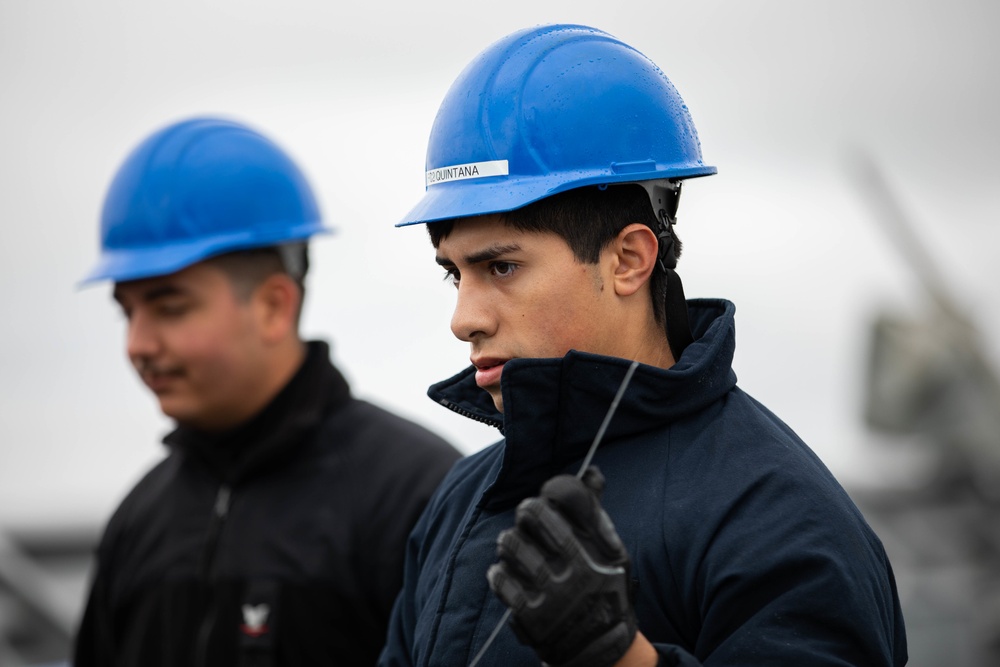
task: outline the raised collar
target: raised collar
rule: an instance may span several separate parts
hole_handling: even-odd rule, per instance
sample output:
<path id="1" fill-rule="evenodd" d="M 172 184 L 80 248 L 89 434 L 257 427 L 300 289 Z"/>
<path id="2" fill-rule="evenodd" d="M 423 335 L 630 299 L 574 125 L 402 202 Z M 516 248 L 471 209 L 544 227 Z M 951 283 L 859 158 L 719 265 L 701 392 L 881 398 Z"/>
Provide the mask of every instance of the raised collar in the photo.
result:
<path id="1" fill-rule="evenodd" d="M 201 462 L 224 482 L 235 483 L 256 472 L 283 461 L 306 444 L 307 436 L 316 429 L 327 415 L 350 398 L 348 383 L 329 360 L 329 345 L 322 341 L 309 341 L 306 356 L 299 369 L 285 387 L 254 417 L 233 429 L 223 432 L 207 432 L 180 425 L 163 439 L 164 443 Z"/>
<path id="2" fill-rule="evenodd" d="M 489 395 L 475 385 L 473 366 L 429 389 L 429 396 L 458 413 L 499 427 L 506 439 L 501 470 L 494 486 L 494 495 L 521 497 L 538 489 L 536 485 L 586 453 L 629 367 L 630 360 L 572 351 L 560 359 L 516 359 L 506 363 L 501 380 L 505 413 L 497 412 Z M 674 366 L 666 370 L 640 364 L 604 436 L 604 442 L 613 442 L 664 426 L 719 399 L 737 383 L 731 366 L 735 347 L 735 305 L 725 300 L 690 300 L 689 305 L 694 340 Z"/>

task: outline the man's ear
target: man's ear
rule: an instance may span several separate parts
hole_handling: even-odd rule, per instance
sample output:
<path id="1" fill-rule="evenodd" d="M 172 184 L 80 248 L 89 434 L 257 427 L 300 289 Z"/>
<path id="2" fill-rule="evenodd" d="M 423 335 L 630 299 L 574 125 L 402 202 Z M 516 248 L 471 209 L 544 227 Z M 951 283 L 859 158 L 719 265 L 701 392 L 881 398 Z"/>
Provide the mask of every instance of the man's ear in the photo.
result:
<path id="1" fill-rule="evenodd" d="M 648 283 L 657 262 L 658 240 L 654 232 L 644 224 L 634 223 L 622 228 L 608 250 L 613 253 L 613 280 L 617 294 L 621 296 L 629 296 L 637 292 Z"/>
<path id="2" fill-rule="evenodd" d="M 285 340 L 288 336 L 297 334 L 298 318 L 302 296 L 300 287 L 291 277 L 283 273 L 274 273 L 257 286 L 253 295 L 255 310 L 262 338 L 267 343 L 277 343 Z"/>

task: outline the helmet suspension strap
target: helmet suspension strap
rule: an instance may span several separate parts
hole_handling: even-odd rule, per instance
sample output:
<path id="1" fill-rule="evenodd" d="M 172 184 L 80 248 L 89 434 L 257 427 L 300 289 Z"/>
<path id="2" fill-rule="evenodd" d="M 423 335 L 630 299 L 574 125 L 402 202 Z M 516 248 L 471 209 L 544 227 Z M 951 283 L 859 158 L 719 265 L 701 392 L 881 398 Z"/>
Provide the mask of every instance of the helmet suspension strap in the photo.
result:
<path id="1" fill-rule="evenodd" d="M 665 319 L 668 342 L 675 361 L 679 360 L 685 348 L 693 341 L 686 302 L 680 277 L 674 270 L 677 264 L 672 227 L 677 221 L 677 212 L 682 182 L 661 179 L 657 180 L 638 182 L 647 192 L 658 222 L 657 236 L 659 241 L 658 260 L 661 269 L 666 275 L 665 304 Z"/>

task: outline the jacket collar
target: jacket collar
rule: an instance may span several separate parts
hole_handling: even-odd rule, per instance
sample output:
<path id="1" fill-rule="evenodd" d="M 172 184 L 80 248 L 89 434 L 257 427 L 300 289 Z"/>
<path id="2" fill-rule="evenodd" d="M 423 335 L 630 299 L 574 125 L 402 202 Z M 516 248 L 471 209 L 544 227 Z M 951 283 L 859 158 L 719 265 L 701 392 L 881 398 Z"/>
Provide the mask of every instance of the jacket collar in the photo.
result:
<path id="1" fill-rule="evenodd" d="M 502 466 L 494 487 L 494 495 L 523 497 L 535 492 L 538 484 L 586 454 L 629 367 L 630 360 L 572 351 L 560 359 L 514 359 L 505 365 L 501 382 L 506 413 L 497 412 L 489 395 L 475 385 L 473 366 L 429 389 L 429 396 L 458 413 L 499 427 L 506 437 Z M 604 443 L 628 438 L 665 425 L 711 404 L 735 386 L 737 378 L 731 367 L 735 345 L 734 304 L 723 300 L 690 300 L 689 305 L 694 340 L 674 366 L 666 370 L 640 364 L 604 436 Z"/>
<path id="2" fill-rule="evenodd" d="M 234 483 L 256 472 L 283 461 L 307 444 L 309 434 L 316 430 L 327 415 L 351 398 L 349 386 L 341 374 L 329 361 L 329 345 L 322 341 L 312 341 L 307 344 L 305 360 L 290 381 L 259 413 L 243 424 L 224 432 L 207 432 L 180 425 L 163 439 L 164 443 L 199 461 L 225 482 Z"/>

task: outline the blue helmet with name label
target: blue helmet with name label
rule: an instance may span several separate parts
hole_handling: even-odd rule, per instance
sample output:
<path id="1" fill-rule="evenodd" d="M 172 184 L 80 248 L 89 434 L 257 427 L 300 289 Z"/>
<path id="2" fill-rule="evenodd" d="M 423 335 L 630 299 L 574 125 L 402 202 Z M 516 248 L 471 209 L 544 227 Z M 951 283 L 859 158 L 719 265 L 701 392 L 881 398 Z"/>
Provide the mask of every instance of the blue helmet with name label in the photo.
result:
<path id="1" fill-rule="evenodd" d="M 237 122 L 212 118 L 195 118 L 175 123 L 150 135 L 134 149 L 117 171 L 106 195 L 101 216 L 101 256 L 83 283 L 105 279 L 125 281 L 169 274 L 213 256 L 233 251 L 303 242 L 312 235 L 329 230 L 322 224 L 316 200 L 303 174 L 281 148 L 256 131 Z"/>
<path id="2" fill-rule="evenodd" d="M 548 196 L 585 185 L 689 178 L 717 173 L 715 167 L 703 164 L 700 143 L 687 106 L 663 72 L 642 53 L 603 31 L 579 25 L 551 25 L 522 30 L 501 39 L 477 56 L 457 78 L 443 100 L 432 128 L 426 159 L 426 194 L 397 226 L 513 210 Z"/>

